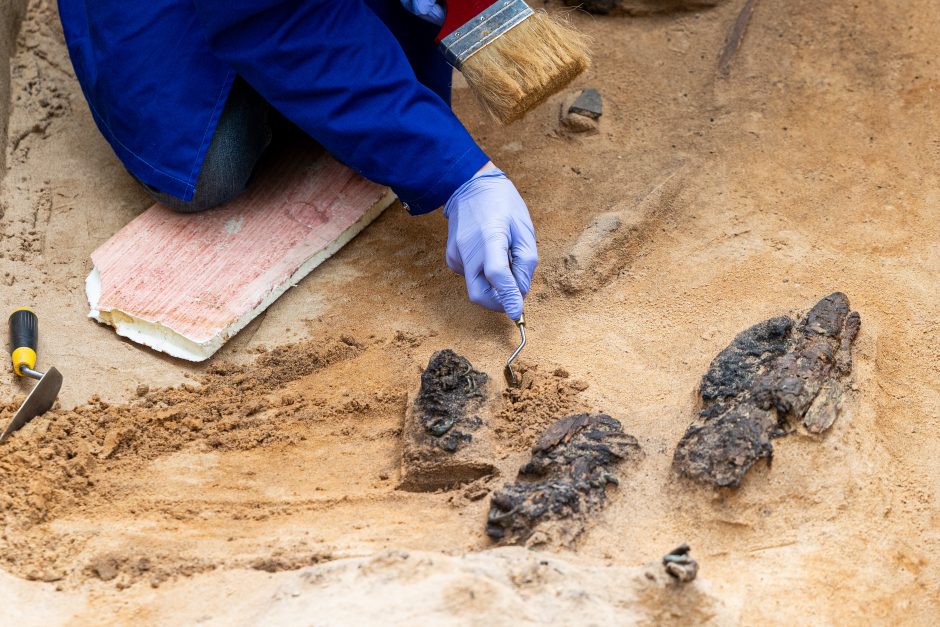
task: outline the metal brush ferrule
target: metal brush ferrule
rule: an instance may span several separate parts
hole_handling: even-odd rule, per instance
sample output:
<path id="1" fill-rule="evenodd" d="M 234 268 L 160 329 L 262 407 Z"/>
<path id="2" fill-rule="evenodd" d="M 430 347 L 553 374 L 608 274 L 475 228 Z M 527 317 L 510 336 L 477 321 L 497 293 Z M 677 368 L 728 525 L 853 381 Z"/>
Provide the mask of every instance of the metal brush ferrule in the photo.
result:
<path id="1" fill-rule="evenodd" d="M 441 40 L 440 46 L 448 63 L 459 70 L 464 62 L 472 55 L 533 14 L 535 12 L 522 0 L 500 0 L 480 13 L 460 28 Z"/>

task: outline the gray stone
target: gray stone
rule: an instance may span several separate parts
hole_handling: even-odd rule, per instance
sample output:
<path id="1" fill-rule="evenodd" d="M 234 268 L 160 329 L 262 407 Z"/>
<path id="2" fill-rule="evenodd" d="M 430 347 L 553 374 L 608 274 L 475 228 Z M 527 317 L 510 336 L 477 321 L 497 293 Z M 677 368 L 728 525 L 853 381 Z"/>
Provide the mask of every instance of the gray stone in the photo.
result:
<path id="1" fill-rule="evenodd" d="M 597 90 L 593 88 L 587 88 L 581 92 L 568 109 L 568 113 L 581 115 L 597 120 L 602 114 L 602 100 L 601 96 Z"/>

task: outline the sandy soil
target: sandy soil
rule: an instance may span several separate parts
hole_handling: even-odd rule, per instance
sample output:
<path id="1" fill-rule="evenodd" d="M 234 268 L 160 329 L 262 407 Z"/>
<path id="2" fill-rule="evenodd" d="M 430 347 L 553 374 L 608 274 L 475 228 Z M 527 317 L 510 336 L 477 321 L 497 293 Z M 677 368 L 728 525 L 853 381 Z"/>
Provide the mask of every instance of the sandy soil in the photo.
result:
<path id="1" fill-rule="evenodd" d="M 729 78 L 717 78 L 717 57 L 742 2 L 730 0 L 711 10 L 636 18 L 573 16 L 597 40 L 595 68 L 578 82 L 605 96 L 600 133 L 567 136 L 557 123 L 560 96 L 506 130 L 484 119 L 464 88 L 456 91 L 456 110 L 528 200 L 539 234 L 541 268 L 527 305 L 530 343 L 524 359 L 534 367 L 539 392 L 524 400 L 506 395 L 493 426 L 499 459 L 495 460 L 505 479 L 527 455 L 524 450 L 556 411 L 606 410 L 637 438 L 647 454 L 638 468 L 623 477 L 607 508 L 575 547 L 543 547 L 545 558 L 570 563 L 579 597 L 643 621 L 633 601 L 613 598 L 604 568 L 624 569 L 656 559 L 683 540 L 701 563 L 700 580 L 688 590 L 710 608 L 704 615 L 681 611 L 658 618 L 677 622 L 934 624 L 940 618 L 940 20 L 931 0 L 869 2 L 760 1 Z M 13 115 L 0 211 L 0 293 L 8 305 L 31 302 L 44 318 L 41 360 L 66 374 L 61 409 L 35 421 L 0 450 L 0 599 L 15 599 L 11 617 L 32 622 L 177 621 L 234 618 L 239 599 L 261 599 L 249 615 L 258 620 L 310 616 L 302 602 L 289 611 L 274 601 L 299 581 L 324 581 L 322 590 L 360 589 L 399 622 L 432 621 L 440 607 L 424 615 L 393 612 L 394 588 L 382 588 L 374 578 L 402 577 L 402 568 L 369 570 L 353 560 L 391 549 L 436 552 L 427 562 L 446 573 L 452 556 L 491 548 L 483 533 L 486 499 L 473 500 L 487 485 L 441 494 L 396 491 L 405 398 L 433 351 L 447 346 L 498 380 L 505 355 L 513 347 L 515 329 L 503 317 L 476 309 L 465 297 L 463 282 L 442 264 L 446 224 L 441 216 L 410 218 L 397 205 L 237 337 L 207 366 L 184 365 L 118 339 L 85 318 L 84 277 L 90 269 L 89 253 L 149 203 L 99 137 L 73 80 L 53 11 L 45 0 L 34 0 L 13 62 Z M 853 388 L 844 413 L 824 438 L 790 437 L 776 442 L 773 466 L 755 468 L 738 491 L 715 493 L 678 482 L 669 470 L 673 448 L 694 415 L 695 387 L 711 359 L 744 327 L 789 310 L 805 309 L 835 289 L 847 293 L 862 317 Z M 538 620 L 539 595 L 487 594 L 487 605 L 447 596 L 454 622 L 467 622 L 499 607 L 511 618 Z M 631 217 L 633 228 L 625 240 L 590 225 L 604 211 Z M 500 553 L 468 554 L 501 582 Z M 10 374 L 1 394 L 11 402 L 0 411 L 4 419 L 23 390 Z M 427 595 L 444 595 L 439 580 L 421 575 Z"/>

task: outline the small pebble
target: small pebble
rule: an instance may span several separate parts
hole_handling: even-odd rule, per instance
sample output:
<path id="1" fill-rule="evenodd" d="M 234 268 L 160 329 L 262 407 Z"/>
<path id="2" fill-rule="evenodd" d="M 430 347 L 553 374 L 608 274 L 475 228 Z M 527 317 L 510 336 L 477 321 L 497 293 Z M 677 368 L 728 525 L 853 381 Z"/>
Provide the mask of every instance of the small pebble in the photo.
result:
<path id="1" fill-rule="evenodd" d="M 349 335 L 341 335 L 340 340 L 343 343 L 349 346 L 357 348 L 361 348 L 364 346 L 360 342 L 353 337 Z"/>
<path id="2" fill-rule="evenodd" d="M 561 123 L 570 131 L 581 133 L 596 132 L 599 128 L 599 119 L 602 114 L 601 96 L 596 89 L 590 88 L 580 91 L 576 91 L 568 95 L 562 103 L 560 115 Z"/>

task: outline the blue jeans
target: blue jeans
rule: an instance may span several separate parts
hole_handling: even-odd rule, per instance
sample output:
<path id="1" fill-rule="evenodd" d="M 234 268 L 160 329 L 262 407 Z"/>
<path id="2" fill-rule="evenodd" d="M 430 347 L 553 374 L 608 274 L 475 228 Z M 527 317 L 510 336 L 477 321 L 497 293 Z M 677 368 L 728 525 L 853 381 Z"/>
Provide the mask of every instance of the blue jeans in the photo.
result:
<path id="1" fill-rule="evenodd" d="M 147 185 L 143 186 L 156 201 L 178 212 L 195 213 L 220 205 L 236 197 L 246 189 L 256 165 L 271 142 L 273 135 L 271 121 L 273 114 L 268 103 L 240 78 L 236 78 L 205 157 L 197 182 L 193 200 L 185 201 Z"/>

